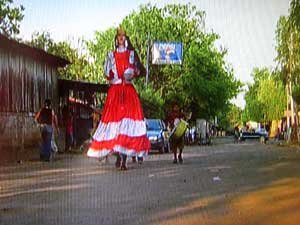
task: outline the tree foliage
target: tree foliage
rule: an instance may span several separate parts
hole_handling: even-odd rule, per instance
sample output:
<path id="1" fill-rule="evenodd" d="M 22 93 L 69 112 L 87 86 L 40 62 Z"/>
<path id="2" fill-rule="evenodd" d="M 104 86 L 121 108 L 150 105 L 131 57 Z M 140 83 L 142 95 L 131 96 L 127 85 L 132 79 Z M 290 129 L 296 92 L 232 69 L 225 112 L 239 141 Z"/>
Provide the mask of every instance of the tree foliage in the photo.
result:
<path id="1" fill-rule="evenodd" d="M 241 83 L 234 78 L 232 69 L 225 63 L 224 58 L 226 51 L 217 50 L 214 45 L 216 40 L 219 38 L 216 33 L 205 33 L 205 13 L 190 4 L 176 4 L 167 5 L 161 8 L 148 4 L 140 7 L 138 11 L 132 13 L 125 17 L 121 24 L 129 36 L 132 43 L 139 55 L 143 63 L 146 64 L 147 38 L 149 32 L 152 40 L 167 41 L 178 41 L 183 43 L 184 51 L 184 60 L 183 65 L 150 65 L 150 76 L 148 88 L 144 89 L 144 80 L 138 80 L 134 82 L 139 91 L 140 90 L 142 101 L 147 102 L 151 102 L 157 107 L 153 113 L 154 114 L 159 110 L 161 115 L 165 110 L 163 106 L 168 106 L 169 103 L 175 99 L 179 100 L 186 111 L 193 111 L 194 117 L 200 117 L 209 119 L 226 109 L 230 99 L 238 93 Z M 96 32 L 94 40 L 88 42 L 88 48 L 94 62 L 93 68 L 94 74 L 103 74 L 103 65 L 107 52 L 113 50 L 113 42 L 116 29 L 112 27 L 105 31 L 101 32 Z M 103 82 L 102 78 L 97 80 Z"/>
<path id="2" fill-rule="evenodd" d="M 227 107 L 227 109 L 225 111 L 228 113 L 220 113 L 218 116 L 218 122 L 219 128 L 226 129 L 224 130 L 229 130 L 233 128 L 242 124 L 242 118 L 243 110 L 239 107 L 233 104 L 229 104 Z"/>
<path id="3" fill-rule="evenodd" d="M 73 48 L 69 42 L 65 41 L 56 43 L 51 37 L 49 32 L 43 31 L 45 32 L 34 32 L 30 41 L 26 43 L 32 46 L 46 51 L 51 54 L 58 56 L 67 60 L 71 63 L 66 67 L 59 70 L 59 74 L 60 78 L 67 79 L 91 81 L 90 73 L 90 69 L 86 54 L 81 54 L 80 49 L 84 49 L 85 42 L 79 39 L 77 42 L 77 47 Z"/>
<path id="4" fill-rule="evenodd" d="M 102 83 L 106 82 L 106 79 L 104 75 L 104 71 L 103 66 L 108 52 L 111 51 L 114 47 L 114 40 L 115 32 L 116 34 L 115 28 L 110 28 L 107 30 L 102 32 L 98 31 L 95 34 L 94 40 L 88 41 L 86 43 L 89 54 L 92 59 L 92 63 L 89 66 L 91 72 L 90 76 L 91 74 L 90 80 L 96 82 Z"/>
<path id="5" fill-rule="evenodd" d="M 281 16 L 278 21 L 276 32 L 276 47 L 277 55 L 275 59 L 278 64 L 278 66 L 275 71 L 271 72 L 265 68 L 261 69 L 255 68 L 252 74 L 254 80 L 254 84 L 248 84 L 248 91 L 245 96 L 246 106 L 243 115 L 243 121 L 252 120 L 260 122 L 265 122 L 278 119 L 282 117 L 287 104 L 287 99 L 296 99 L 300 104 L 300 90 L 299 86 L 300 76 L 300 19 L 300 0 L 291 0 L 289 12 L 289 16 Z"/>
<path id="6" fill-rule="evenodd" d="M 299 103 L 300 101 L 299 83 L 300 79 L 300 4 L 299 0 L 292 0 L 290 4 L 289 15 L 280 17 L 280 18 L 277 24 L 276 35 L 276 46 L 277 54 L 276 61 L 278 62 L 280 73 L 280 77 L 284 84 L 289 84 L 290 81 L 292 85 L 292 95 Z"/>
<path id="7" fill-rule="evenodd" d="M 192 111 L 194 118 L 204 118 L 209 119 L 228 111 L 230 107 L 229 100 L 237 94 L 241 86 L 240 82 L 234 78 L 232 69 L 225 61 L 226 50 L 220 50 L 215 47 L 215 42 L 219 37 L 215 32 L 205 32 L 205 12 L 190 4 L 171 4 L 160 8 L 150 4 L 140 6 L 139 11 L 134 11 L 124 18 L 120 25 L 126 30 L 143 64 L 146 64 L 148 33 L 153 41 L 175 41 L 182 42 L 184 49 L 184 60 L 182 65 L 150 65 L 150 78 L 149 83 L 145 89 L 143 78 L 136 80 L 135 85 L 139 92 L 148 117 L 163 117 L 166 111 L 166 107 L 175 99 L 180 101 L 186 111 Z M 88 41 L 78 40 L 77 46 L 73 48 L 69 41 L 55 42 L 49 32 L 35 32 L 27 43 L 34 47 L 42 49 L 49 53 L 69 60 L 71 64 L 60 71 L 60 77 L 66 79 L 83 80 L 101 83 L 107 82 L 104 75 L 103 66 L 107 53 L 114 49 L 115 26 L 103 31 L 97 31 L 93 40 Z M 13 0 L 0 0 L 0 31 L 8 36 L 19 34 L 19 23 L 23 18 L 24 6 L 12 7 Z"/>
<path id="8" fill-rule="evenodd" d="M 300 83 L 299 85 L 300 77 L 300 0 L 291 0 L 289 11 L 289 15 L 284 17 L 280 17 L 277 25 L 276 36 L 276 45 L 277 55 L 276 60 L 278 63 L 278 70 L 280 74 L 280 78 L 286 86 L 287 104 L 287 110 L 291 111 L 292 115 L 296 112 L 296 116 L 298 111 L 297 106 L 298 103 L 298 107 L 300 103 Z M 291 125 L 298 126 L 298 120 L 293 116 L 291 116 Z M 292 135 L 294 139 L 298 137 L 298 129 L 293 129 Z M 296 102 L 297 104 L 293 104 Z"/>
<path id="9" fill-rule="evenodd" d="M 270 72 L 267 68 L 260 69 L 256 68 L 253 71 L 252 76 L 254 80 L 254 84 L 248 84 L 248 91 L 245 96 L 246 104 L 243 117 L 244 122 L 251 120 L 259 122 L 269 122 L 269 121 L 281 119 L 285 108 L 286 96 L 284 86 L 281 80 L 278 79 L 278 74 Z"/>
<path id="10" fill-rule="evenodd" d="M 0 0 L 0 33 L 8 37 L 10 37 L 14 38 L 19 34 L 20 30 L 20 22 L 23 20 L 24 16 L 23 14 L 24 8 L 22 5 L 18 6 L 13 6 L 13 0 Z"/>
<path id="11" fill-rule="evenodd" d="M 179 80 L 183 82 L 181 86 L 186 99 L 186 104 L 196 107 L 193 111 L 196 116 L 203 118 L 210 119 L 215 116 L 220 112 L 224 113 L 228 108 L 230 98 L 231 99 L 237 94 L 241 85 L 234 77 L 232 69 L 226 67 L 224 60 L 224 56 L 227 52 L 220 52 L 213 48 L 215 37 L 211 35 L 208 35 L 202 38 L 201 42 L 196 42 L 192 43 L 190 48 L 186 55 L 185 74 Z"/>

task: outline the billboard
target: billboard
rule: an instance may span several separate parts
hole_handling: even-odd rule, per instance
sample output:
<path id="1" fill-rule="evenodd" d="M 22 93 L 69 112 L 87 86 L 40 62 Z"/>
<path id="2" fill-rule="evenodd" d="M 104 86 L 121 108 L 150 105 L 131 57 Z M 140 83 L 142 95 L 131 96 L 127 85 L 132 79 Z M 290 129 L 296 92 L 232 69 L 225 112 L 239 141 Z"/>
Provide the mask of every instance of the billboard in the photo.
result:
<path id="1" fill-rule="evenodd" d="M 154 42 L 152 48 L 152 64 L 162 65 L 163 64 L 182 64 L 183 52 L 182 42 Z"/>

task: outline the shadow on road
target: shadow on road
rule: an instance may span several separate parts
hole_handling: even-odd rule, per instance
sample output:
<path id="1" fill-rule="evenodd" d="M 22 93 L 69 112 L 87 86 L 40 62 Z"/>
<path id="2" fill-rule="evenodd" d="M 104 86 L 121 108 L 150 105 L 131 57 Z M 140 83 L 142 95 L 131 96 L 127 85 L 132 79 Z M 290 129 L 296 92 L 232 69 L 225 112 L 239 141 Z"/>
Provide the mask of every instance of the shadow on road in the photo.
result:
<path id="1" fill-rule="evenodd" d="M 114 158 L 110 158 L 108 162 L 99 162 L 81 155 L 70 155 L 52 163 L 31 162 L 19 165 L 0 168 L 0 223 L 9 224 L 14 224 L 19 221 L 24 221 L 28 224 L 159 224 L 271 224 L 275 221 L 279 224 L 295 224 L 295 221 L 300 221 L 299 215 L 300 203 L 295 196 L 300 196 L 300 154 L 298 150 L 292 149 L 285 149 L 272 145 L 260 145 L 254 142 L 248 142 L 244 144 L 232 144 L 232 142 L 223 142 L 212 146 L 192 146 L 185 149 L 183 165 L 172 165 L 172 154 L 150 154 L 143 165 L 129 163 L 129 170 L 125 172 L 116 171 L 114 167 Z"/>

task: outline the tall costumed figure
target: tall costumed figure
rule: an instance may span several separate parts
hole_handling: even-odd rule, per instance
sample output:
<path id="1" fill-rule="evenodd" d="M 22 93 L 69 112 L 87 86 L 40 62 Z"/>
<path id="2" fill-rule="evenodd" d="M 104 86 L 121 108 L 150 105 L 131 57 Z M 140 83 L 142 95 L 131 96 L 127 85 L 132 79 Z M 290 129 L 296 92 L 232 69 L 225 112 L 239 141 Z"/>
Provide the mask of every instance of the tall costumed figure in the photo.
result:
<path id="1" fill-rule="evenodd" d="M 94 134 L 92 142 L 87 153 L 89 157 L 103 158 L 111 154 L 116 155 L 116 167 L 125 170 L 127 169 L 126 162 L 128 156 L 141 158 L 145 156 L 150 149 L 150 143 L 146 135 L 146 125 L 143 112 L 139 98 L 132 82 L 134 78 L 143 74 L 145 70 L 125 31 L 121 28 L 118 28 L 115 38 L 115 50 L 108 53 L 104 68 L 105 73 L 110 85 L 107 95 L 101 119 L 97 129 Z"/>

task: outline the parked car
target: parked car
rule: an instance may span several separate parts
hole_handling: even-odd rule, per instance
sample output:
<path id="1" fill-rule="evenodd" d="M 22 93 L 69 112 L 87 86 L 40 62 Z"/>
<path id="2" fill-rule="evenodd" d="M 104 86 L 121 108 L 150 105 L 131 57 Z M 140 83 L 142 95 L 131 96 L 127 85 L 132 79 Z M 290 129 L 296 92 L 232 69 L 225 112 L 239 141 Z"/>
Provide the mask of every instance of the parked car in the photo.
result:
<path id="1" fill-rule="evenodd" d="M 256 133 L 260 135 L 260 136 L 264 136 L 267 137 L 268 135 L 268 131 L 266 129 L 262 128 L 257 130 L 256 129 Z"/>
<path id="2" fill-rule="evenodd" d="M 263 137 L 266 142 L 268 139 L 268 132 L 264 129 L 263 128 L 259 129 L 250 131 L 243 131 L 241 134 L 241 140 L 252 139 L 259 139 Z"/>
<path id="3" fill-rule="evenodd" d="M 157 150 L 161 153 L 166 152 L 168 152 L 170 147 L 169 146 L 169 136 L 168 138 L 169 133 L 167 129 L 163 120 L 159 119 L 146 119 L 147 132 L 147 136 L 151 144 L 151 149 L 153 150 Z"/>

